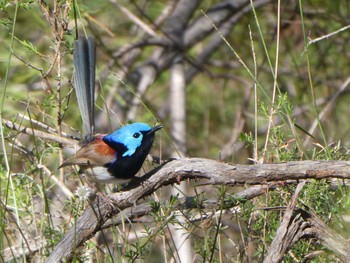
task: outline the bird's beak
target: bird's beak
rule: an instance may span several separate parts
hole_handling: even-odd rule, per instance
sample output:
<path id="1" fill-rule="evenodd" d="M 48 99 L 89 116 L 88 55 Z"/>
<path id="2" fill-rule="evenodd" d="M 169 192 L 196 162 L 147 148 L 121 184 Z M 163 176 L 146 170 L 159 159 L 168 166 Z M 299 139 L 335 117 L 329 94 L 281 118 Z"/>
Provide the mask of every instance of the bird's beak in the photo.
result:
<path id="1" fill-rule="evenodd" d="M 163 125 L 158 125 L 154 127 L 146 134 L 148 135 L 152 134 L 159 130 L 163 128 Z"/>

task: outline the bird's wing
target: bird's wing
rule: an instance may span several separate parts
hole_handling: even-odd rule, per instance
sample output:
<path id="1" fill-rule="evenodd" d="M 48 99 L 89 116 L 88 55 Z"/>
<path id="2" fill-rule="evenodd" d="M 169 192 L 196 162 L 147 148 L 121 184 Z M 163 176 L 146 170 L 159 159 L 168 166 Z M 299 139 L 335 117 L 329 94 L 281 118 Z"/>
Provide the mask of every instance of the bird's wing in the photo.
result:
<path id="1" fill-rule="evenodd" d="M 78 165 L 82 168 L 86 168 L 98 166 L 104 166 L 112 162 L 116 159 L 116 153 L 114 149 L 113 149 L 102 140 L 100 139 L 96 139 L 91 142 L 87 144 L 80 148 L 74 156 L 63 162 L 59 168 L 72 165 Z"/>

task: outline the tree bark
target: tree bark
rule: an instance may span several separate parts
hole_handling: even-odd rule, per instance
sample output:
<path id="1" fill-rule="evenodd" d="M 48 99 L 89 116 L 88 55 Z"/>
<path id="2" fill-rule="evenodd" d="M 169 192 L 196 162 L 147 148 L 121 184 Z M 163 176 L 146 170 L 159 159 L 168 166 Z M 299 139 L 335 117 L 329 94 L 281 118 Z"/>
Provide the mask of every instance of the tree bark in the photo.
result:
<path id="1" fill-rule="evenodd" d="M 196 180 L 203 180 L 203 184 L 240 186 L 247 185 L 268 185 L 274 183 L 278 183 L 294 181 L 295 182 L 305 179 L 320 179 L 333 178 L 350 179 L 350 162 L 342 161 L 305 161 L 274 164 L 240 165 L 232 165 L 225 163 L 207 159 L 193 158 L 185 158 L 167 162 L 144 176 L 142 183 L 135 183 L 130 185 L 125 191 L 115 193 L 110 196 L 111 203 L 104 202 L 98 198 L 80 217 L 76 223 L 59 243 L 49 257 L 46 262 L 58 262 L 72 259 L 77 248 L 90 238 L 111 218 L 126 208 L 131 206 L 136 203 L 139 199 L 149 195 L 158 189 L 163 186 L 180 182 L 187 179 Z M 324 241 L 330 243 L 328 237 L 333 235 L 329 231 L 322 235 L 322 228 L 314 228 L 308 233 L 320 238 Z M 343 245 L 341 249 L 336 249 L 334 252 L 341 258 L 346 258 L 348 255 L 349 247 L 344 246 L 344 240 L 339 234 L 337 239 Z M 312 223 L 324 226 L 318 220 L 313 219 Z M 317 231 L 314 229 L 321 229 Z"/>
<path id="2" fill-rule="evenodd" d="M 279 262 L 283 259 L 284 255 L 295 242 L 301 237 L 302 221 L 300 216 L 293 216 L 295 207 L 297 203 L 297 199 L 300 193 L 306 182 L 305 181 L 298 184 L 297 188 L 285 212 L 281 223 L 278 229 L 277 229 L 275 237 L 271 244 L 268 254 L 264 259 L 264 263 L 274 263 Z"/>

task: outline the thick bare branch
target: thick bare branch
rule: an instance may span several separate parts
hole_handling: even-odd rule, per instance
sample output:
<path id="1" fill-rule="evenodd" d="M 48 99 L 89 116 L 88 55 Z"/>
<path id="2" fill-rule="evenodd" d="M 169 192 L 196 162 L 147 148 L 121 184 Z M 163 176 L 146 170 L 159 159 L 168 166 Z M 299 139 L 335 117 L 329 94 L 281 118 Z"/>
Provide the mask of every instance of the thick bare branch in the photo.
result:
<path id="1" fill-rule="evenodd" d="M 350 244 L 346 239 L 327 226 L 324 222 L 308 208 L 305 210 L 295 208 L 298 191 L 296 191 L 289 206 L 286 211 L 280 226 L 277 231 L 274 239 L 270 247 L 268 255 L 264 260 L 264 262 L 282 262 L 285 254 L 290 248 L 294 244 L 302 238 L 315 238 L 327 248 L 335 254 L 338 258 L 344 262 L 349 262 L 350 254 Z"/>
<path id="2" fill-rule="evenodd" d="M 305 220 L 310 226 L 305 229 L 303 233 L 305 238 L 311 236 L 316 238 L 326 247 L 331 251 L 337 255 L 343 262 L 349 262 L 350 256 L 350 243 L 343 237 L 338 233 L 337 233 L 332 229 L 327 226 L 320 218 L 310 211 L 306 212 L 304 210 L 304 218 L 308 218 Z"/>
<path id="3" fill-rule="evenodd" d="M 304 182 L 298 184 L 297 188 L 284 214 L 283 218 L 279 227 L 277 230 L 275 237 L 271 244 L 268 255 L 264 258 L 264 263 L 276 262 L 280 262 L 283 258 L 285 254 L 294 243 L 301 237 L 302 233 L 301 231 L 303 222 L 300 216 L 293 216 L 295 207 L 297 203 L 297 199 L 301 191 L 305 184 L 305 180 Z"/>
<path id="4" fill-rule="evenodd" d="M 68 260 L 72 257 L 74 250 L 99 231 L 106 221 L 126 208 L 132 206 L 140 199 L 152 193 L 159 188 L 163 186 L 176 183 L 188 179 L 203 179 L 211 184 L 234 185 L 257 185 L 290 180 L 314 179 L 337 178 L 350 179 L 350 169 L 348 169 L 350 162 L 340 161 L 312 161 L 292 162 L 276 164 L 238 165 L 232 165 L 212 160 L 196 158 L 185 158 L 171 161 L 154 170 L 143 177 L 144 181 L 140 184 L 130 185 L 128 191 L 115 193 L 111 195 L 111 201 L 115 206 L 96 200 L 92 206 L 86 210 L 78 220 L 75 226 L 71 228 L 52 253 L 46 262 L 58 262 L 62 259 Z"/>

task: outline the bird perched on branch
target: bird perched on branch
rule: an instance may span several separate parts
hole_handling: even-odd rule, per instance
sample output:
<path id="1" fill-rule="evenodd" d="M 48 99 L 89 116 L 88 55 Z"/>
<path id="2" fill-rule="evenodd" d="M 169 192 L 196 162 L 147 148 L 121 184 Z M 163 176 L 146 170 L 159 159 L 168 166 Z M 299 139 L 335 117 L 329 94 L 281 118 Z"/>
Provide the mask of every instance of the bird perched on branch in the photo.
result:
<path id="1" fill-rule="evenodd" d="M 152 127 L 144 123 L 134 123 L 126 125 L 119 129 L 107 135 L 94 135 L 94 105 L 95 83 L 95 53 L 96 47 L 94 38 L 88 37 L 80 37 L 75 44 L 74 62 L 75 72 L 75 86 L 78 103 L 82 118 L 83 145 L 76 153 L 76 154 L 61 164 L 60 168 L 71 165 L 79 165 L 81 169 L 92 181 L 104 183 L 125 183 L 133 179 L 140 169 L 150 150 L 154 140 L 155 132 L 164 127 L 160 125 Z"/>

